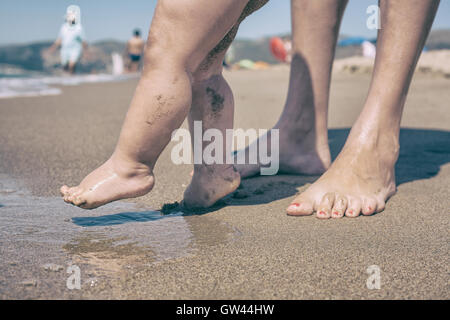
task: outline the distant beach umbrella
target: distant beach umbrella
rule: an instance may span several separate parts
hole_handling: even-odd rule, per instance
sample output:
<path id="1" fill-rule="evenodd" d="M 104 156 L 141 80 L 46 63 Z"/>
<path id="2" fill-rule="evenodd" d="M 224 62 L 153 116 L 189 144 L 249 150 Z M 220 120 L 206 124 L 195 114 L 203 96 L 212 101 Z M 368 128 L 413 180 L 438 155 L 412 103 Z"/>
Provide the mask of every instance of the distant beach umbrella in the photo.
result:
<path id="1" fill-rule="evenodd" d="M 270 49 L 272 54 L 275 58 L 281 62 L 286 62 L 287 56 L 287 51 L 284 43 L 282 39 L 278 37 L 274 37 L 270 39 Z"/>

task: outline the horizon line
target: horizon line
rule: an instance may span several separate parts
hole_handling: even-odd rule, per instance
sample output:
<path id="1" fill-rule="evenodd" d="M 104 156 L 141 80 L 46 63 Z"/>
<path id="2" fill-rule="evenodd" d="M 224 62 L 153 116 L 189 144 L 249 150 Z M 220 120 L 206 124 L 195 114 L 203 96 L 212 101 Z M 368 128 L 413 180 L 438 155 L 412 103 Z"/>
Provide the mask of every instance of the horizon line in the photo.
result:
<path id="1" fill-rule="evenodd" d="M 256 41 L 273 37 L 280 37 L 288 35 L 291 35 L 291 32 L 287 32 L 283 33 L 278 33 L 274 34 L 255 37 L 236 37 L 235 41 Z M 40 40 L 30 41 L 26 42 L 4 43 L 0 43 L 0 47 L 28 45 L 51 42 L 49 43 L 56 41 L 52 39 L 42 39 Z M 105 39 L 100 39 L 93 41 L 87 41 L 93 44 L 104 42 L 119 42 L 124 43 L 128 40 L 123 40 L 115 38 L 103 38 Z M 369 37 L 361 35 L 351 34 L 339 33 L 339 37 L 345 36 L 346 37 L 358 37 L 371 39 L 377 37 Z M 437 31 L 450 31 L 450 28 L 438 28 L 430 31 L 430 34 Z"/>

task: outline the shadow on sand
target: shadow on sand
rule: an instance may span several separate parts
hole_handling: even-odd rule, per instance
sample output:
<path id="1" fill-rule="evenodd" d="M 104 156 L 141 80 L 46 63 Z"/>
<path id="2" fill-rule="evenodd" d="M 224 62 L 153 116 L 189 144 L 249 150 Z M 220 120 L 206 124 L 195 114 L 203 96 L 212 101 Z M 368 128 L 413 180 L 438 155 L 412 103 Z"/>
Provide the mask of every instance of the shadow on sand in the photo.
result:
<path id="1" fill-rule="evenodd" d="M 72 218 L 72 222 L 77 225 L 82 227 L 107 226 L 118 225 L 126 223 L 135 222 L 143 222 L 154 221 L 159 220 L 168 216 L 159 211 L 143 211 L 141 212 L 124 212 L 116 214 L 107 215 L 94 217 L 76 217 Z M 183 214 L 181 212 L 175 213 L 174 211 L 169 217 L 180 216 Z"/>
<path id="2" fill-rule="evenodd" d="M 203 210 L 188 211 L 176 203 L 165 205 L 160 211 L 130 212 L 116 214 L 97 217 L 80 217 L 72 219 L 75 224 L 83 227 L 112 225 L 135 222 L 155 221 L 166 217 L 196 215 L 200 215 L 216 211 L 226 206 L 243 206 L 263 204 L 293 196 L 298 193 L 298 188 L 308 183 L 314 182 L 318 177 L 314 177 L 283 175 L 275 176 L 262 176 L 244 180 L 238 190 L 234 193 L 221 200 L 213 207 Z M 406 128 L 401 130 L 400 137 L 400 152 L 399 159 L 396 165 L 396 180 L 398 185 L 416 180 L 432 178 L 438 174 L 442 165 L 450 162 L 450 131 L 415 129 Z M 349 133 L 350 129 L 330 129 L 329 134 L 329 140 L 332 157 L 334 160 L 342 148 Z"/>

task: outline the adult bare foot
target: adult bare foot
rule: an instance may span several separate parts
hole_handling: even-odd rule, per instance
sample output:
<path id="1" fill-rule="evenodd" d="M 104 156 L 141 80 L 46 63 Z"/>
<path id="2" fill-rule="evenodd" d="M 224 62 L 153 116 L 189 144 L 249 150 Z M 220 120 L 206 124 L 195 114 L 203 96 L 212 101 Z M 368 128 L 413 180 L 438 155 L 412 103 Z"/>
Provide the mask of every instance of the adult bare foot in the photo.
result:
<path id="1" fill-rule="evenodd" d="M 340 218 L 345 215 L 349 217 L 356 217 L 360 215 L 371 215 L 376 212 L 384 211 L 386 200 L 396 192 L 394 166 L 398 156 L 398 140 L 387 134 L 381 137 L 377 135 L 366 136 L 361 133 L 356 139 L 350 138 L 344 148 L 328 171 L 323 174 L 314 184 L 296 198 L 287 209 L 288 215 L 310 215 L 317 211 L 317 218 L 323 219 L 334 218 Z"/>
<path id="2" fill-rule="evenodd" d="M 196 165 L 193 177 L 191 182 L 184 194 L 183 205 L 189 209 L 202 208 L 206 208 L 214 205 L 217 201 L 236 190 L 240 184 L 240 175 L 236 171 L 232 165 Z"/>
<path id="3" fill-rule="evenodd" d="M 65 202 L 70 203 L 85 209 L 93 209 L 110 202 L 126 198 L 133 198 L 145 195 L 153 188 L 154 182 L 154 178 L 149 167 L 143 164 L 123 161 L 119 161 L 113 157 L 106 162 L 87 176 L 78 186 L 70 188 L 66 186 L 61 187 L 61 192 Z"/>
<path id="4" fill-rule="evenodd" d="M 340 23 L 347 1 L 324 0 L 320 1 L 293 0 L 291 4 L 292 14 L 292 58 L 288 93 L 285 106 L 282 114 L 274 129 L 279 129 L 279 172 L 283 173 L 312 175 L 321 174 L 330 166 L 331 160 L 328 142 L 327 122 L 328 114 L 328 105 L 332 66 Z M 259 174 L 262 165 L 258 164 L 238 165 L 236 167 L 243 178 Z"/>
<path id="5" fill-rule="evenodd" d="M 321 174 L 329 168 L 331 161 L 330 150 L 325 138 L 322 142 L 318 142 L 314 128 L 311 128 L 311 124 L 300 125 L 296 124 L 289 128 L 288 125 L 278 124 L 273 129 L 279 129 L 279 173 L 295 174 L 302 175 L 316 175 Z M 242 178 L 248 178 L 259 174 L 262 166 L 259 161 L 253 164 L 236 164 L 235 166 Z M 269 154 L 270 152 L 270 132 L 269 130 L 267 140 L 268 141 L 267 148 Z M 238 152 L 245 152 L 247 161 L 248 161 L 249 146 L 246 149 Z"/>
<path id="6" fill-rule="evenodd" d="M 394 1 L 380 0 L 382 27 L 379 32 L 377 43 L 377 52 L 372 80 L 365 105 L 349 136 L 343 150 L 327 172 L 310 187 L 296 198 L 286 211 L 291 215 L 308 215 L 316 211 L 318 218 L 339 218 L 343 216 L 355 217 L 361 214 L 368 215 L 384 210 L 386 200 L 396 192 L 394 167 L 399 151 L 399 137 L 401 117 L 414 70 L 428 34 L 440 1 L 427 0 L 415 1 L 404 0 Z M 410 12 L 406 17 L 403 13 L 404 9 Z"/>

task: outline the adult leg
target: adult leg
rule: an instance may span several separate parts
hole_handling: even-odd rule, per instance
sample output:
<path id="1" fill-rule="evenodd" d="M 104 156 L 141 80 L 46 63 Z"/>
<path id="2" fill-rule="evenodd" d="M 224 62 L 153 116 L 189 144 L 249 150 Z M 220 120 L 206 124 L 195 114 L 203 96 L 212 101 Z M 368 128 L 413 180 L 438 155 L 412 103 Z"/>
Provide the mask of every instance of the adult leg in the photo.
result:
<path id="1" fill-rule="evenodd" d="M 150 30 L 144 70 L 124 122 L 118 143 L 111 158 L 85 178 L 78 187 L 70 188 L 64 185 L 60 190 L 66 201 L 87 209 L 95 208 L 109 202 L 125 198 L 141 196 L 149 192 L 154 185 L 153 168 L 158 157 L 170 140 L 172 132 L 181 125 L 187 114 L 192 102 L 192 89 L 191 82 L 192 74 L 208 54 L 235 24 L 248 1 L 242 0 L 226 0 L 220 1 L 200 0 L 187 2 L 180 0 L 160 0 L 157 5 Z"/>
<path id="2" fill-rule="evenodd" d="M 327 118 L 329 93 L 332 65 L 341 19 L 348 0 L 323 0 L 319 1 L 301 0 L 291 0 L 293 47 L 289 87 L 286 104 L 279 120 L 274 128 L 279 130 L 280 172 L 299 174 L 321 174 L 329 167 L 331 160 L 328 143 L 327 128 Z M 243 179 L 260 173 L 260 164 L 235 165 Z"/>
<path id="3" fill-rule="evenodd" d="M 297 215 L 311 214 L 316 210 L 318 218 L 339 218 L 345 215 L 353 218 L 361 214 L 368 215 L 384 210 L 386 200 L 396 192 L 394 167 L 398 157 L 400 121 L 409 86 L 419 57 L 432 24 L 439 2 L 435 0 L 402 0 L 394 1 L 380 0 L 382 28 L 379 32 L 378 47 L 373 76 L 368 96 L 361 114 L 353 127 L 342 151 L 326 173 L 302 194 L 297 197 L 287 210 L 288 214 Z"/>
<path id="4" fill-rule="evenodd" d="M 231 142 L 226 139 L 226 129 L 233 129 L 234 103 L 232 91 L 222 74 L 223 68 L 222 62 L 228 49 L 235 37 L 240 23 L 249 15 L 263 6 L 269 0 L 250 0 L 236 24 L 225 37 L 208 55 L 193 75 L 192 105 L 189 115 L 189 121 L 192 138 L 194 136 L 194 121 L 201 121 L 203 133 L 209 129 L 218 129 L 221 133 L 223 138 L 222 150 L 224 150 L 222 163 L 205 164 L 202 160 L 202 164 L 195 164 L 192 181 L 184 195 L 184 205 L 191 208 L 211 206 L 218 200 L 235 190 L 240 185 L 240 176 L 232 164 L 226 164 L 226 150 L 231 150 Z M 209 143 L 203 143 L 202 152 Z"/>

